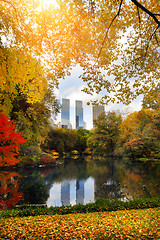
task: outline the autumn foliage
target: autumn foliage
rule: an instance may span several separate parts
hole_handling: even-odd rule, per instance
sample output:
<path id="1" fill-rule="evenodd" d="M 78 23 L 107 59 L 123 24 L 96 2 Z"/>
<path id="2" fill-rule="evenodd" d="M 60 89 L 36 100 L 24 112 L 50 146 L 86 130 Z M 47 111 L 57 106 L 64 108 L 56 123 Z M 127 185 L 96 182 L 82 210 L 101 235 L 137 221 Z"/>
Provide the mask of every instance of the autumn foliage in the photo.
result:
<path id="1" fill-rule="evenodd" d="M 135 112 L 128 115 L 123 121 L 120 126 L 120 132 L 119 141 L 123 147 L 125 151 L 129 156 L 139 158 L 143 157 L 154 158 L 159 158 L 159 150 L 160 138 L 159 121 L 160 115 L 159 110 L 145 109 L 140 110 L 142 111 Z"/>
<path id="2" fill-rule="evenodd" d="M 18 178 L 21 176 L 14 172 L 7 173 L 9 172 L 2 172 L 4 173 L 0 173 L 0 209 L 10 208 L 19 202 L 23 195 L 23 193 L 19 192 L 18 187 L 19 189 Z"/>
<path id="3" fill-rule="evenodd" d="M 42 155 L 41 158 L 41 164 L 51 164 L 56 163 L 56 159 L 46 155 Z"/>
<path id="4" fill-rule="evenodd" d="M 150 208 L 148 209 L 142 209 L 126 211 L 127 210 L 119 211 L 115 211 L 107 213 L 102 212 L 98 213 L 77 213 L 73 214 L 63 215 L 47 216 L 49 215 L 41 216 L 19 217 L 15 218 L 2 218 L 1 223 L 1 228 L 0 233 L 3 239 L 24 239 L 61 239 L 65 240 L 70 239 L 159 239 L 159 220 L 160 208 Z"/>
<path id="5" fill-rule="evenodd" d="M 17 158 L 17 156 L 19 153 L 20 148 L 20 144 L 23 144 L 25 141 L 22 136 L 21 133 L 17 133 L 15 130 L 15 123 L 7 118 L 4 114 L 0 113 L 0 167 L 7 166 L 15 165 L 17 163 L 22 160 Z"/>

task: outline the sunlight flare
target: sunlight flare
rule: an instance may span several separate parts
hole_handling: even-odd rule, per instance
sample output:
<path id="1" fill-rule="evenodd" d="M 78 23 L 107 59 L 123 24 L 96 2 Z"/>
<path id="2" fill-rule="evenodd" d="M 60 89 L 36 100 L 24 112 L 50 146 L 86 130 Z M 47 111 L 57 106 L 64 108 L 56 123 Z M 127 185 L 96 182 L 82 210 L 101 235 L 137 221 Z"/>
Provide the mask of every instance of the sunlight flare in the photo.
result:
<path id="1" fill-rule="evenodd" d="M 52 5 L 52 6 L 57 7 L 58 7 L 58 5 L 57 0 L 41 0 L 42 4 L 43 7 L 46 8 L 47 8 Z"/>

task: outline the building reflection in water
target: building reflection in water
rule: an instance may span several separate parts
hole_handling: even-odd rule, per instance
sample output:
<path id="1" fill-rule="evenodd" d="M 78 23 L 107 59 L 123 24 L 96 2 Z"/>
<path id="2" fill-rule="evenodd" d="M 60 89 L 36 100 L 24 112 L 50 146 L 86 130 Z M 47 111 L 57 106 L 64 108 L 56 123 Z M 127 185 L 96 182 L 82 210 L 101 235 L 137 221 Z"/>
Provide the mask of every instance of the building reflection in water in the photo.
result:
<path id="1" fill-rule="evenodd" d="M 61 205 L 67 206 L 77 204 L 86 204 L 90 202 L 94 202 L 95 198 L 94 197 L 95 182 L 94 178 L 90 177 L 86 180 L 82 179 L 83 180 L 73 180 L 67 179 L 61 182 L 62 183 L 57 183 L 53 184 L 51 189 L 50 190 L 50 196 L 47 201 L 47 205 L 48 207 L 53 206 L 63 206 Z"/>
<path id="2" fill-rule="evenodd" d="M 84 204 L 84 182 L 86 181 L 82 180 L 76 180 L 76 203 L 79 204 Z"/>
<path id="3" fill-rule="evenodd" d="M 64 206 L 69 206 L 70 204 L 70 180 L 64 180 L 61 184 L 61 201 Z"/>

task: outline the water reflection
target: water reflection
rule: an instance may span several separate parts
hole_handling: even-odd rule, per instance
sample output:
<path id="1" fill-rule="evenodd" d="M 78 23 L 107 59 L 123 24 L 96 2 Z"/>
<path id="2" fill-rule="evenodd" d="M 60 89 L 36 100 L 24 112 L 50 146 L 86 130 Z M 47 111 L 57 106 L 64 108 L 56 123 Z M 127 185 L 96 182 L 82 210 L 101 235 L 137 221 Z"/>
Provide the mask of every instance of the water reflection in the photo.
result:
<path id="1" fill-rule="evenodd" d="M 92 202 L 99 198 L 106 198 L 110 200 L 115 199 L 119 199 L 124 200 L 136 198 L 156 196 L 160 196 L 159 173 L 160 165 L 148 164 L 130 164 L 112 160 L 104 163 L 89 163 L 82 161 L 73 160 L 71 161 L 67 161 L 62 164 L 52 168 L 19 169 L 16 173 L 10 172 L 0 172 L 0 192 L 1 196 L 0 200 L 1 208 L 10 207 L 14 206 L 16 204 L 47 204 L 47 206 L 54 206 L 81 204 Z"/>
<path id="2" fill-rule="evenodd" d="M 21 192 L 19 192 L 19 185 L 18 180 L 20 176 L 20 175 L 15 172 L 0 172 L 0 209 L 3 209 L 10 208 L 19 202 L 23 195 L 23 193 Z"/>
<path id="3" fill-rule="evenodd" d="M 61 182 L 61 183 L 54 183 L 50 190 L 50 196 L 47 201 L 47 205 L 48 207 L 53 206 L 62 206 L 62 205 L 66 206 L 78 204 L 86 204 L 90 202 L 94 202 L 94 190 L 95 192 L 94 185 L 94 178 L 90 177 L 88 179 L 84 180 L 85 179 L 80 180 L 74 179 L 76 180 L 68 179 L 67 179 Z"/>

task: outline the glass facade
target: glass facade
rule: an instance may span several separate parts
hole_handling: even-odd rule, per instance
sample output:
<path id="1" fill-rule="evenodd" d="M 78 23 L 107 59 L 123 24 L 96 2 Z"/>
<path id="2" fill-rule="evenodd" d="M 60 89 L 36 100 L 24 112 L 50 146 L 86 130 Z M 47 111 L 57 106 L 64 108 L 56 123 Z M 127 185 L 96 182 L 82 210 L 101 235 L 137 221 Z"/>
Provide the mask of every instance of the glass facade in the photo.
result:
<path id="1" fill-rule="evenodd" d="M 68 99 L 62 98 L 62 102 L 61 113 L 61 127 L 64 128 L 70 128 L 70 100 Z"/>
<path id="2" fill-rule="evenodd" d="M 76 129 L 83 128 L 83 114 L 82 101 L 80 101 L 76 100 Z"/>

